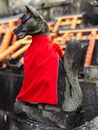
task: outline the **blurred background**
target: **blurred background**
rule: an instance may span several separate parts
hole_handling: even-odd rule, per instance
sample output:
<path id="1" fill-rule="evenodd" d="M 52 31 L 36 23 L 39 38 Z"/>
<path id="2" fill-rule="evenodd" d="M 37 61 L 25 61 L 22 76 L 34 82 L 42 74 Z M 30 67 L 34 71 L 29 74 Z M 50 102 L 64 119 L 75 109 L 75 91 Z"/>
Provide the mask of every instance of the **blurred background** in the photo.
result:
<path id="1" fill-rule="evenodd" d="M 81 8 L 80 10 L 81 6 L 81 3 L 83 3 L 83 0 L 58 0 L 52 1 L 54 0 L 0 0 L 0 17 L 6 17 L 4 16 L 14 15 L 25 11 L 25 7 L 24 6 L 25 4 L 29 4 L 33 6 L 38 9 L 47 20 L 52 19 L 52 17 L 57 16 L 74 13 L 79 12 L 80 12 Z M 86 3 L 86 0 L 85 1 Z"/>

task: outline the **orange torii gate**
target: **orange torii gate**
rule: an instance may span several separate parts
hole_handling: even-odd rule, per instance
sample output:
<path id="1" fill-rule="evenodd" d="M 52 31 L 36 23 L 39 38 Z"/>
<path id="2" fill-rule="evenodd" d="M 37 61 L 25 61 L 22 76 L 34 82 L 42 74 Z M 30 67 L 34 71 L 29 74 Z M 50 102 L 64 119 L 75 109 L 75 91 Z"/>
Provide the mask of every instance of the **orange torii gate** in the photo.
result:
<path id="1" fill-rule="evenodd" d="M 79 40 L 82 41 L 88 41 L 88 45 L 87 52 L 85 60 L 84 67 L 86 67 L 90 66 L 92 59 L 94 49 L 96 40 L 98 40 L 98 28 L 87 28 L 83 29 L 69 30 L 65 30 L 59 31 L 59 35 L 61 35 L 53 40 L 54 42 L 59 44 L 63 50 L 64 49 L 66 48 L 66 44 L 68 40 L 73 39 Z M 11 55 L 13 58 L 14 59 L 15 59 L 19 56 L 24 52 L 25 52 L 26 48 L 25 46 L 24 49 L 22 48 L 18 50 Z M 7 53 L 8 51 L 5 51 L 0 57 L 0 59 L 3 59 L 7 57 L 8 56 L 4 57 L 4 55 L 5 53 L 7 54 L 5 55 L 9 54 Z M 26 42 L 27 41 L 27 43 L 28 43 L 32 42 L 27 40 L 22 40 L 24 39 L 20 40 L 23 42 L 21 43 L 26 43 Z M 10 48 L 7 50 L 9 50 L 10 53 Z M 18 40 L 17 42 L 19 42 Z"/>
<path id="2" fill-rule="evenodd" d="M 6 18 L 4 18 L 0 19 L 0 36 L 1 38 L 3 34 L 4 35 L 2 40 L 0 44 L 0 53 L 1 53 L 7 49 L 11 41 L 12 45 L 16 40 L 16 36 L 13 34 L 13 30 L 18 23 L 20 22 L 20 17 L 23 15 L 21 14 L 19 15 L 13 16 Z"/>
<path id="3" fill-rule="evenodd" d="M 23 53 L 24 53 L 25 50 L 26 52 L 27 47 L 31 44 L 29 44 L 31 41 L 31 37 L 27 36 L 29 37 L 26 37 L 23 39 L 16 41 L 15 43 L 8 47 L 8 49 L 7 49 L 3 52 L 0 54 L 0 62 L 1 62 L 7 58 L 9 58 L 12 54 L 13 59 L 17 58 L 17 57 Z"/>
<path id="4" fill-rule="evenodd" d="M 8 49 L 7 49 L 3 52 L 0 54 L 0 62 L 2 62 L 2 68 L 4 68 L 8 67 L 13 68 L 12 66 L 14 66 L 10 64 L 11 62 L 11 61 L 15 60 L 19 57 L 21 56 L 22 58 L 20 59 L 20 63 L 21 61 L 23 65 L 23 56 L 24 53 L 30 45 L 31 41 L 32 41 L 32 37 L 30 36 L 28 36 L 24 38 L 15 42 L 15 43 L 9 46 Z M 17 69 L 17 66 L 16 67 Z"/>
<path id="5" fill-rule="evenodd" d="M 16 37 L 13 33 L 13 27 L 14 29 L 17 24 L 18 23 L 20 22 L 20 18 L 22 15 L 21 13 L 20 15 L 12 16 L 7 18 L 1 19 L 0 20 L 0 37 L 3 33 L 4 34 L 3 38 L 1 42 L 0 51 L 0 53 L 4 52 L 9 46 L 9 45 L 11 41 L 11 44 L 15 43 L 16 39 Z M 62 26 L 63 27 L 67 26 L 65 25 L 70 25 L 70 28 L 74 28 L 82 22 L 82 18 L 84 14 L 85 13 L 80 13 L 82 14 L 70 15 L 66 16 L 58 17 L 55 18 L 56 22 L 54 23 L 48 23 L 48 24 L 50 31 L 54 32 L 58 31 L 58 28 Z M 52 39 L 53 39 L 59 35 L 56 34 L 51 34 Z"/>
<path id="6" fill-rule="evenodd" d="M 68 15 L 57 17 L 56 16 L 55 21 L 48 22 L 48 26 L 51 33 L 51 36 L 52 40 L 56 38 L 57 37 L 58 37 L 59 30 L 61 29 L 66 30 L 71 29 L 75 29 L 82 25 L 83 28 L 83 18 L 85 14 L 85 12 L 81 12 L 83 13 L 76 14 Z"/>
<path id="7" fill-rule="evenodd" d="M 77 28 L 77 26 L 82 24 L 83 22 L 83 17 L 85 14 L 85 12 L 81 12 L 83 13 L 77 14 L 68 15 L 57 17 L 55 17 L 55 21 L 53 22 L 48 22 L 48 25 L 51 32 L 54 33 L 58 32 L 59 28 L 63 27 L 65 29 L 66 28 L 67 30 L 69 26 L 69 29 L 73 29 Z"/>
<path id="8" fill-rule="evenodd" d="M 64 46 L 65 45 L 66 47 L 65 43 L 66 44 L 68 40 L 73 39 L 79 40 L 82 41 L 88 41 L 88 46 L 85 60 L 84 67 L 86 67 L 90 66 L 92 59 L 94 49 L 96 40 L 98 40 L 98 28 L 86 28 L 84 29 L 69 30 L 65 30 L 59 31 L 59 34 L 60 36 L 54 39 L 54 42 L 59 43 Z"/>
<path id="9" fill-rule="evenodd" d="M 12 29 L 13 31 L 13 29 L 16 25 L 16 24 L 20 22 L 20 18 L 19 17 L 13 20 L 14 19 L 12 19 L 1 22 L 0 27 L 3 28 L 1 32 L 0 31 L 0 35 L 1 33 L 5 33 L 1 46 L 1 50 L 0 53 L 1 51 L 0 59 L 1 63 L 4 59 L 8 58 L 9 60 L 11 56 L 14 60 L 15 59 L 25 52 L 27 48 L 30 45 L 25 45 L 24 47 L 20 48 L 21 47 L 21 43 L 28 43 L 26 42 L 30 43 L 26 38 L 24 41 L 24 39 L 17 41 L 16 42 L 16 38 L 15 34 L 12 40 L 11 37 L 13 34 Z M 62 44 L 63 42 L 65 43 L 65 41 L 62 41 L 62 33 L 59 30 L 60 26 L 61 27 L 65 30 L 68 31 L 64 28 L 67 26 L 70 26 L 70 29 L 74 29 L 79 25 L 81 25 L 83 20 L 83 15 L 85 14 L 83 11 L 83 13 L 72 15 L 70 15 L 58 17 L 55 18 L 55 22 L 48 22 L 48 24 L 51 34 L 52 39 L 54 39 L 54 41 L 59 42 L 60 45 L 63 50 L 65 48 L 65 44 Z M 9 46 L 9 42 L 11 39 L 13 44 L 14 43 L 12 46 Z M 58 33 L 58 31 L 61 36 L 59 38 Z M 5 23 L 7 24 L 3 24 L 3 22 Z M 57 40 L 57 39 L 61 39 L 61 40 Z M 5 49 L 8 48 L 7 50 Z M 23 63 L 23 60 L 22 61 Z"/>

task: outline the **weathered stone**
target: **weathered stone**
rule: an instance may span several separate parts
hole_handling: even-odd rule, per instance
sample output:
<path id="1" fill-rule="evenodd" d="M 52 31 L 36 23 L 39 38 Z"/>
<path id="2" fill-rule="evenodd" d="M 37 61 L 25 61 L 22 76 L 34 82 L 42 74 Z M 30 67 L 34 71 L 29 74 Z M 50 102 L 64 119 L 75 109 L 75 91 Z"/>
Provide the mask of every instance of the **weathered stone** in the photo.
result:
<path id="1" fill-rule="evenodd" d="M 13 109 L 14 105 L 13 105 L 15 101 L 16 96 L 18 93 L 20 89 L 20 87 L 22 84 L 23 75 L 19 74 L 20 75 L 16 74 L 13 74 L 12 71 L 7 71 L 9 70 L 1 72 L 0 73 L 0 110 L 7 111 L 11 111 L 9 112 L 13 111 Z"/>
<path id="2" fill-rule="evenodd" d="M 18 116 L 14 115 L 10 114 L 12 115 L 8 115 L 7 118 L 7 120 L 2 130 L 15 130 L 13 129 L 22 130 L 62 130 L 60 128 L 49 126 L 51 125 L 44 124 L 39 122 L 33 121 L 29 119 L 23 118 L 19 118 Z"/>
<path id="3" fill-rule="evenodd" d="M 82 0 L 81 2 L 81 6 L 80 10 L 83 11 L 87 12 L 86 13 L 86 15 L 84 17 L 84 24 L 87 26 L 91 26 L 98 25 L 98 1 L 96 0 Z"/>
<path id="4" fill-rule="evenodd" d="M 69 113 L 63 112 L 65 113 L 59 112 L 58 111 L 58 116 L 54 118 L 56 119 L 57 118 L 61 120 L 62 121 L 66 119 L 65 124 L 67 128 L 67 129 L 64 130 L 71 130 L 71 129 L 79 126 L 85 124 L 85 123 L 90 121 L 97 116 L 98 116 L 98 97 L 96 93 L 96 82 L 92 82 L 81 80 L 79 82 L 83 92 L 83 108 L 82 113 Z M 26 126 L 26 121 L 27 115 L 21 113 L 21 116 L 16 116 L 18 117 L 18 121 L 16 120 L 13 117 L 13 120 L 10 116 L 8 117 L 10 121 L 8 123 L 9 125 L 11 120 L 11 127 L 13 123 L 13 126 L 11 129 L 8 129 L 9 128 L 7 125 L 7 129 L 4 128 L 4 124 L 1 123 L 3 120 L 0 116 L 0 128 L 3 127 L 2 130 L 6 130 L 12 130 L 13 127 L 18 127 L 19 130 L 23 130 L 20 128 L 24 128 L 24 129 L 25 130 L 28 127 L 29 130 L 30 124 L 31 124 L 33 130 L 36 130 L 38 128 L 32 126 L 32 123 L 30 121 L 34 122 L 33 118 L 36 119 L 42 120 L 43 122 L 44 130 L 46 130 L 50 127 L 46 128 L 46 124 L 49 125 L 49 127 L 51 122 L 47 121 L 47 123 L 41 119 L 39 117 L 41 116 L 40 114 L 42 110 L 44 107 L 43 105 L 39 105 L 39 111 L 36 107 L 32 107 L 32 104 L 26 105 L 26 104 L 22 106 L 22 104 L 19 104 L 18 107 L 19 107 L 28 113 L 28 118 L 27 120 L 29 120 L 27 125 Z M 3 85 L 2 83 L 4 90 L 3 88 L 0 92 L 2 93 L 6 92 L 6 95 L 9 95 L 11 91 L 12 92 L 13 92 L 13 95 L 15 95 L 17 94 L 16 87 L 18 91 L 19 87 L 20 88 L 19 84 L 18 86 L 14 86 L 15 82 L 19 80 L 19 82 L 23 80 L 21 78 L 20 81 L 18 75 L 14 75 L 7 74 L 9 75 L 1 74 L 0 72 L 0 82 L 2 81 Z M 47 117 L 52 118 L 51 110 L 43 110 L 43 114 L 46 120 Z M 13 109 L 12 109 L 14 105 L 13 102 L 11 105 L 9 100 L 8 98 L 7 103 L 5 99 L 4 102 L 4 104 L 8 104 L 12 107 L 10 109 L 7 105 L 6 108 L 9 111 L 13 111 Z M 5 76 L 7 81 L 8 79 L 9 81 L 9 83 L 9 84 L 4 84 L 5 78 L 4 78 Z M 12 76 L 14 80 L 10 80 L 9 79 L 11 75 Z M 2 118 L 4 114 L 6 114 L 7 113 L 3 111 Z M 13 86 L 12 88 L 10 85 L 10 84 L 11 81 Z M 19 122 L 20 118 L 23 122 Z M 13 100 L 15 100 L 15 97 L 13 97 Z M 13 88 L 13 90 L 14 91 L 10 90 L 11 89 Z M 38 117 L 36 117 L 36 113 L 37 115 Z M 38 121 L 36 124 L 39 123 Z M 3 109 L 3 107 L 0 108 Z M 41 129 L 42 130 L 41 127 L 39 130 Z M 3 96 L 2 99 L 4 98 Z M 33 116 L 34 114 L 34 118 Z M 60 123 L 59 125 L 61 125 Z M 36 126 L 35 124 L 34 126 Z M 35 129 L 33 128 L 37 128 Z M 55 130 L 54 128 L 53 130 Z M 16 79 L 18 80 L 15 80 Z"/>
<path id="5" fill-rule="evenodd" d="M 50 105 L 45 105 L 45 110 L 51 111 L 51 110 L 56 112 L 60 112 L 61 111 L 60 108 L 51 106 L 52 105 L 48 106 Z"/>
<path id="6" fill-rule="evenodd" d="M 89 122 L 87 122 L 83 125 L 72 130 L 98 130 L 98 116 L 96 117 L 92 120 Z"/>
<path id="7" fill-rule="evenodd" d="M 56 109 L 49 109 L 49 106 L 46 107 L 47 109 L 46 108 L 45 110 L 45 105 L 41 105 L 38 109 L 36 105 L 34 108 L 34 105 L 30 104 L 26 104 L 18 102 L 15 103 L 15 107 L 16 109 L 19 110 L 20 109 L 20 115 L 19 112 L 19 111 L 16 112 L 18 112 L 19 116 L 21 115 L 21 108 L 25 113 L 29 119 L 36 120 L 43 123 L 56 127 L 57 126 L 63 129 L 68 130 L 69 130 L 76 127 L 81 125 L 91 120 L 98 115 L 98 96 L 96 94 L 96 83 L 84 81 L 82 79 L 79 83 L 83 92 L 83 108 L 81 112 L 79 113 L 70 112 L 70 113 L 63 112 L 62 109 L 60 112 L 55 110 L 59 108 L 53 107 Z"/>
<path id="8" fill-rule="evenodd" d="M 65 99 L 63 105 L 63 109 L 65 109 L 65 111 L 75 111 L 76 109 L 80 109 L 82 105 L 83 96 L 82 93 L 79 83 L 77 75 L 78 75 L 78 70 L 81 58 L 82 50 L 80 43 L 80 42 L 74 40 L 70 40 L 72 41 L 69 41 L 67 47 L 65 51 L 64 58 L 64 66 L 66 73 L 66 92 L 64 93 L 65 95 Z"/>
<path id="9" fill-rule="evenodd" d="M 91 66 L 85 68 L 85 77 L 92 79 L 98 80 L 98 66 L 91 65 Z"/>
<path id="10" fill-rule="evenodd" d="M 83 93 L 83 109 L 84 113 L 83 118 L 85 122 L 88 121 L 92 120 L 92 119 L 98 115 L 98 98 L 96 90 L 96 82 L 85 81 L 81 80 L 80 83 L 81 88 Z"/>

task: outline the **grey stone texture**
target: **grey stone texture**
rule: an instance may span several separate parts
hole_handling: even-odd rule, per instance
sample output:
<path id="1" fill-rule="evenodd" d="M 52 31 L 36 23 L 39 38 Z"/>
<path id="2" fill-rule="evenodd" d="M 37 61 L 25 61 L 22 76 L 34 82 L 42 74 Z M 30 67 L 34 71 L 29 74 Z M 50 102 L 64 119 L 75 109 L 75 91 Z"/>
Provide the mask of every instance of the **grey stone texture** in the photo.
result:
<path id="1" fill-rule="evenodd" d="M 85 77 L 92 79 L 98 80 L 98 66 L 92 65 L 88 67 L 87 67 L 83 70 L 85 70 Z"/>
<path id="2" fill-rule="evenodd" d="M 55 106 L 53 110 L 54 111 L 47 109 L 46 109 L 43 107 L 38 108 L 36 107 L 34 108 L 31 103 L 30 105 L 32 106 L 28 106 L 28 104 L 24 104 L 20 103 L 21 104 L 16 104 L 16 105 L 18 108 L 19 111 L 19 106 L 25 113 L 26 111 L 27 116 L 31 119 L 38 120 L 40 122 L 41 122 L 45 123 L 49 125 L 58 126 L 62 128 L 63 130 L 63 128 L 69 130 L 77 126 L 81 126 L 79 125 L 86 123 L 84 122 L 88 122 L 94 118 L 98 115 L 98 98 L 96 94 L 96 83 L 80 81 L 80 85 L 83 92 L 83 108 L 81 112 L 79 113 L 72 112 L 68 113 L 60 111 L 57 110 Z M 40 116 L 44 115 L 43 116 L 43 117 Z M 53 120 L 53 125 L 52 123 Z M 42 118 L 39 118 L 40 117 Z"/>
<path id="3" fill-rule="evenodd" d="M 17 102 L 17 106 L 19 110 L 19 106 L 23 111 L 24 112 L 20 114 L 18 113 L 20 115 L 12 114 L 8 114 L 8 117 L 6 122 L 5 123 L 5 127 L 3 127 L 8 129 L 6 130 L 13 130 L 13 128 L 15 128 L 19 130 L 27 130 L 27 128 L 33 130 L 31 129 L 35 130 L 39 129 L 40 130 L 77 130 L 97 130 L 98 126 L 98 97 L 96 94 L 96 83 L 84 81 L 82 80 L 79 82 L 82 89 L 84 98 L 83 101 L 83 108 L 81 112 L 80 113 L 70 112 L 71 113 L 63 112 L 63 113 L 61 112 L 57 109 L 53 109 L 53 110 L 46 107 L 46 110 L 43 106 L 39 106 L 39 108 L 38 109 L 36 105 L 35 108 L 32 104 L 18 103 Z M 41 116 L 43 113 L 44 119 Z M 65 128 L 64 129 L 64 124 L 67 127 Z M 53 113 L 53 111 L 56 111 L 56 113 Z M 26 112 L 27 114 L 24 113 Z M 64 121 L 65 119 L 65 123 Z M 39 121 L 36 121 L 37 120 Z M 58 125 L 60 126 L 57 126 Z M 63 128 L 60 128 L 61 127 Z"/>
<path id="4" fill-rule="evenodd" d="M 96 117 L 92 120 L 89 122 L 87 122 L 83 125 L 72 130 L 98 130 L 98 116 Z"/>

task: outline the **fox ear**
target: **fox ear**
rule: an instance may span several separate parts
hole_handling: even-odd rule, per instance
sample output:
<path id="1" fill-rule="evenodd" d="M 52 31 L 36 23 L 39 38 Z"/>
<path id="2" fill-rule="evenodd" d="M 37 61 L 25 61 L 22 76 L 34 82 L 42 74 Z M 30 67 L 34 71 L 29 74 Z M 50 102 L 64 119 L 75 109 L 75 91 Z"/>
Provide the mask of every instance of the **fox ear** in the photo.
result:
<path id="1" fill-rule="evenodd" d="M 34 17 L 39 17 L 40 16 L 37 10 L 33 7 L 29 5 L 25 5 L 27 12 L 31 12 L 32 13 Z"/>

